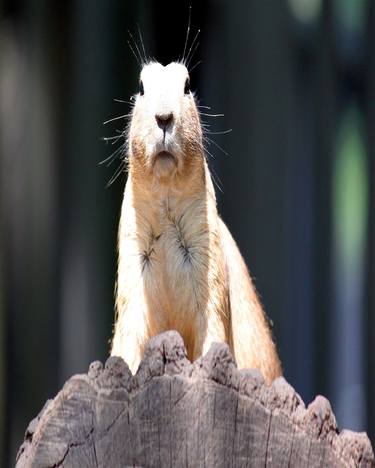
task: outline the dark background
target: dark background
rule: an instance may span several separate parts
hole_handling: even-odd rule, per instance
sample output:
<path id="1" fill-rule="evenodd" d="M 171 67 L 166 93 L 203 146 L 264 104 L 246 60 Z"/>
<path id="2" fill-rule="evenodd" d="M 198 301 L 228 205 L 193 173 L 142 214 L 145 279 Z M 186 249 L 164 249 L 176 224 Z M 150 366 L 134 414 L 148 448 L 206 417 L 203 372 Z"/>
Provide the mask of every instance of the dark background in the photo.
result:
<path id="1" fill-rule="evenodd" d="M 374 323 L 375 239 L 374 235 L 375 1 L 356 0 L 148 1 L 0 1 L 0 466 L 12 465 L 27 424 L 73 373 L 86 371 L 91 360 L 106 360 L 113 321 L 113 296 L 116 262 L 116 234 L 125 174 L 105 189 L 120 160 L 107 167 L 97 164 L 117 148 L 100 140 L 125 128 L 124 119 L 103 126 L 103 121 L 129 112 L 128 104 L 114 102 L 114 98 L 127 100 L 137 89 L 139 67 L 127 44 L 130 29 L 139 45 L 137 22 L 141 28 L 147 54 L 165 64 L 182 56 L 188 21 L 188 4 L 193 4 L 190 43 L 199 27 L 202 31 L 191 66 L 202 60 L 192 73 L 192 82 L 202 105 L 211 105 L 213 113 L 225 113 L 225 118 L 201 118 L 212 124 L 211 131 L 234 130 L 229 134 L 213 136 L 215 142 L 226 149 L 228 157 L 211 144 L 209 161 L 223 189 L 218 192 L 219 208 L 249 266 L 267 312 L 274 323 L 274 332 L 286 377 L 308 404 L 318 393 L 329 397 L 340 427 L 368 431 L 373 442 L 375 435 L 374 376 L 375 344 Z"/>

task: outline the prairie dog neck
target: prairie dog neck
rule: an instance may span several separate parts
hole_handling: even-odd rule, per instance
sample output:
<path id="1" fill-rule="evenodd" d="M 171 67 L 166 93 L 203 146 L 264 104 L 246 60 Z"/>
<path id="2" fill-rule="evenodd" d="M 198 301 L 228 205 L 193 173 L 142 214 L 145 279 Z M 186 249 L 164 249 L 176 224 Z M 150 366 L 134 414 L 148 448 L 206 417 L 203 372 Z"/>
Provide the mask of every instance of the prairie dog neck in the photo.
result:
<path id="1" fill-rule="evenodd" d="M 138 222 L 137 235 L 140 235 L 139 229 L 146 230 L 152 228 L 157 231 L 160 230 L 160 224 L 163 223 L 164 218 L 179 218 L 186 212 L 194 211 L 197 217 L 193 218 L 192 222 L 203 222 L 207 223 L 207 210 L 211 211 L 216 209 L 216 199 L 214 189 L 208 167 L 203 155 L 202 154 L 201 167 L 199 171 L 195 170 L 196 174 L 187 180 L 178 178 L 174 178 L 170 183 L 165 183 L 161 184 L 154 181 L 146 183 L 140 179 L 130 171 L 125 190 L 123 208 L 123 218 L 121 221 L 127 224 L 133 222 L 129 216 L 129 211 L 132 210 L 138 214 Z M 204 219 L 199 219 L 199 206 L 201 209 L 201 215 Z M 140 216 L 143 222 L 139 220 Z"/>

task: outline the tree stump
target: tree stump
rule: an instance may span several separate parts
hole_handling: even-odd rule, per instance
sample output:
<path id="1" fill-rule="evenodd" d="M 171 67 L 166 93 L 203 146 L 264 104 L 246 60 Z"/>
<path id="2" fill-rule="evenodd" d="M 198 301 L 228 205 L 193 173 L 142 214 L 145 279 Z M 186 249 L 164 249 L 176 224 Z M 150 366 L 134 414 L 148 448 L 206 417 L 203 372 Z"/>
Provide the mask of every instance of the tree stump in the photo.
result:
<path id="1" fill-rule="evenodd" d="M 344 430 L 339 432 L 329 402 L 320 395 L 306 408 L 299 395 L 282 377 L 275 380 L 271 386 L 267 386 L 258 370 L 238 370 L 227 345 L 222 343 L 213 344 L 208 353 L 192 364 L 188 361 L 182 339 L 177 332 L 170 331 L 151 339 L 136 375 L 132 375 L 123 359 L 110 357 L 104 366 L 98 361 L 91 364 L 87 374 L 72 376 L 53 400 L 48 400 L 40 413 L 28 426 L 23 443 L 18 452 L 16 467 L 124 467 L 128 466 L 221 467 L 375 467 L 374 454 L 367 434 Z"/>

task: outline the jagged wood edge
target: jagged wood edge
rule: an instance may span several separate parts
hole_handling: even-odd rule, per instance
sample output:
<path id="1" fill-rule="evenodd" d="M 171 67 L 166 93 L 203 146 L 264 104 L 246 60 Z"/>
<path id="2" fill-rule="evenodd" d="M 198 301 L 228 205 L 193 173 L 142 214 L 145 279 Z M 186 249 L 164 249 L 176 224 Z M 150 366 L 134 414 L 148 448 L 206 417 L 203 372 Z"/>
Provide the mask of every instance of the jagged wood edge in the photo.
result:
<path id="1" fill-rule="evenodd" d="M 62 466 L 73 448 L 85 446 L 95 427 L 94 420 L 87 420 L 87 415 L 92 413 L 91 403 L 99 402 L 99 397 L 120 403 L 133 396 L 160 378 L 181 378 L 181 385 L 218 385 L 226 387 L 256 402 L 277 421 L 280 417 L 294 429 L 293 438 L 305 451 L 307 446 L 309 451 L 308 457 L 314 460 L 312 450 L 317 451 L 317 463 L 325 462 L 325 466 L 366 467 L 375 467 L 374 456 L 370 441 L 365 433 L 357 433 L 346 430 L 339 432 L 330 404 L 326 398 L 319 396 L 306 408 L 301 398 L 282 376 L 275 380 L 271 386 L 266 386 L 259 370 L 238 370 L 227 345 L 223 343 L 214 343 L 208 353 L 192 364 L 188 361 L 182 339 L 177 332 L 171 331 L 162 334 L 150 340 L 136 375 L 132 375 L 127 365 L 122 359 L 114 357 L 109 358 L 104 366 L 98 361 L 91 364 L 87 374 L 72 376 L 53 400 L 49 400 L 39 414 L 29 425 L 17 456 L 17 468 L 34 466 L 41 453 L 45 466 Z M 74 439 L 78 434 L 70 434 L 68 429 L 52 427 L 59 436 L 54 442 L 55 450 L 53 454 L 43 445 L 52 425 L 57 423 L 53 417 L 61 411 L 69 410 L 71 404 L 70 400 L 64 407 L 66 399 L 77 398 L 78 407 L 82 409 L 82 419 L 77 427 L 77 414 L 72 415 L 75 430 L 79 429 L 83 432 L 77 440 L 69 440 L 69 435 Z M 121 412 L 108 421 L 106 430 L 109 431 L 122 415 Z M 94 444 L 94 453 L 93 466 L 98 464 Z M 309 444 L 302 443 L 303 438 L 309 438 Z M 321 448 L 324 460 L 318 458 Z M 270 456 L 266 447 L 265 457 Z M 85 405 L 89 407 L 87 412 L 84 411 Z M 269 431 L 271 426 L 270 416 Z"/>

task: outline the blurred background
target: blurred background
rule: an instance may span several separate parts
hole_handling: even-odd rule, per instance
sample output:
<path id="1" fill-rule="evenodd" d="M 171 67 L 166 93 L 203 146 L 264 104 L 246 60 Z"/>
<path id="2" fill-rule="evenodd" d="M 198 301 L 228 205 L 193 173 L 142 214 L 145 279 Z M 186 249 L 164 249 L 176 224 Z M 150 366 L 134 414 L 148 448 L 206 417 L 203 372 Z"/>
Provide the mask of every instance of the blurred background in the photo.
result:
<path id="1" fill-rule="evenodd" d="M 274 332 L 286 377 L 308 404 L 318 393 L 329 397 L 340 427 L 368 432 L 374 443 L 375 431 L 375 223 L 375 127 L 375 2 L 370 0 L 166 1 L 92 1 L 0 0 L 0 466 L 12 466 L 27 424 L 72 374 L 86 372 L 91 360 L 106 360 L 113 321 L 113 294 L 116 265 L 116 234 L 126 174 L 121 174 L 109 188 L 105 188 L 120 163 L 119 157 L 110 167 L 98 164 L 120 146 L 105 144 L 100 138 L 116 135 L 125 128 L 125 118 L 103 126 L 103 121 L 129 113 L 129 105 L 113 99 L 128 100 L 137 89 L 139 67 L 126 41 L 133 42 L 128 29 L 140 47 L 137 24 L 141 30 L 147 54 L 165 64 L 182 56 L 191 4 L 192 18 L 189 45 L 200 28 L 199 45 L 191 62 L 192 83 L 202 105 L 211 106 L 213 113 L 225 113 L 223 118 L 201 117 L 217 132 L 233 129 L 231 133 L 212 136 L 217 144 L 225 149 L 227 156 L 211 143 L 209 161 L 221 190 L 217 190 L 219 208 L 249 266 L 268 315 L 274 323 Z"/>

